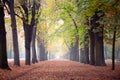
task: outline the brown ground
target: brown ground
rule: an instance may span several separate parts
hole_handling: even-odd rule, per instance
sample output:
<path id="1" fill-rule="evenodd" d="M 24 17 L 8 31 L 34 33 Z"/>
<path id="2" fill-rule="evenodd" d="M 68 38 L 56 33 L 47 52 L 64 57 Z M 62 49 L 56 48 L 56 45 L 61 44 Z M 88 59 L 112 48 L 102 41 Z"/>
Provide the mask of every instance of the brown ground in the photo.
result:
<path id="1" fill-rule="evenodd" d="M 76 62 L 64 60 L 51 60 L 53 61 L 48 61 L 40 62 L 36 64 L 32 64 L 31 66 L 26 66 L 24 65 L 24 61 L 21 62 L 21 67 L 19 67 L 13 66 L 13 62 L 9 62 L 10 68 L 11 66 L 12 71 L 2 70 L 0 68 L 0 80 L 120 80 L 120 63 L 117 63 L 116 67 L 117 66 L 115 71 L 112 71 L 111 68 L 111 64 L 109 64 L 105 67 L 100 67 L 88 65 L 79 63 L 80 62 Z"/>

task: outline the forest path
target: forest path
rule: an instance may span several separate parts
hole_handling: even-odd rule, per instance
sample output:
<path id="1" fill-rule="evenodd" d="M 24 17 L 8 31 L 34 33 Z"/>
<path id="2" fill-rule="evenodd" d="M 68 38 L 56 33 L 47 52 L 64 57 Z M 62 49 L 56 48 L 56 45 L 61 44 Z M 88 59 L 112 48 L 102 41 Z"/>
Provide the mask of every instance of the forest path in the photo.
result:
<path id="1" fill-rule="evenodd" d="M 91 65 L 84 64 L 77 62 L 66 60 L 53 60 L 49 61 L 43 61 L 36 64 L 32 64 L 31 66 L 27 66 L 23 65 L 20 67 L 10 66 L 12 67 L 12 71 L 4 71 L 5 77 L 6 78 L 0 78 L 0 80 L 120 80 L 120 64 L 117 65 L 117 69 L 114 71 L 111 70 L 111 66 L 109 65 L 106 67 L 91 66 Z M 10 65 L 12 64 L 11 62 Z"/>

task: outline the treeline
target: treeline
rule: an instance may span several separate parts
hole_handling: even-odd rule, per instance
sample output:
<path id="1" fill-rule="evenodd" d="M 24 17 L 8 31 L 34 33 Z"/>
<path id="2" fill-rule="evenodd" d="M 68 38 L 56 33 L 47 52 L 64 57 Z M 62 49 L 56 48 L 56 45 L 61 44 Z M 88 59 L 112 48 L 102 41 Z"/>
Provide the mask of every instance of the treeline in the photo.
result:
<path id="1" fill-rule="evenodd" d="M 16 18 L 17 16 L 20 20 L 21 19 L 24 31 L 25 37 L 25 63 L 26 65 L 30 65 L 31 63 L 31 53 L 32 55 L 32 63 L 34 63 L 38 62 L 36 54 L 35 40 L 36 38 L 37 25 L 39 21 L 39 17 L 41 14 L 41 0 L 40 1 L 36 0 L 20 0 L 16 1 L 12 0 L 0 0 L 0 14 L 1 12 L 0 19 L 0 68 L 5 69 L 10 69 L 8 65 L 7 56 L 6 39 L 5 21 L 5 15 L 4 11 L 7 10 L 8 14 L 10 15 L 11 23 L 12 33 L 13 43 L 14 59 L 14 65 L 19 66 L 20 66 L 19 50 L 18 41 L 19 43 L 18 39 L 17 26 L 16 22 Z M 38 47 L 40 51 L 39 52 L 39 60 L 41 61 L 46 60 L 46 56 L 45 52 L 46 53 L 44 45 L 44 40 L 38 36 L 37 38 L 38 42 Z M 40 33 L 39 34 L 40 36 Z"/>
<path id="2" fill-rule="evenodd" d="M 58 7 L 55 7 L 59 10 L 60 14 L 60 18 L 66 22 L 62 25 L 65 26 L 63 29 L 67 29 L 65 33 L 64 31 L 65 43 L 68 47 L 70 56 L 70 59 L 74 61 L 79 61 L 83 63 L 99 66 L 105 66 L 106 64 L 105 65 L 104 49 L 104 45 L 106 44 L 110 44 L 112 47 L 112 68 L 114 71 L 115 61 L 115 43 L 120 37 L 120 31 L 119 33 L 120 27 L 119 29 L 120 23 L 119 24 L 120 20 L 120 1 L 118 0 L 112 0 L 114 1 L 108 0 L 99 0 L 101 1 L 93 0 L 71 0 L 63 1 L 65 0 L 59 1 L 60 0 L 55 0 L 56 6 Z M 68 33 L 69 31 L 69 35 Z M 80 49 L 80 53 L 79 51 Z"/>

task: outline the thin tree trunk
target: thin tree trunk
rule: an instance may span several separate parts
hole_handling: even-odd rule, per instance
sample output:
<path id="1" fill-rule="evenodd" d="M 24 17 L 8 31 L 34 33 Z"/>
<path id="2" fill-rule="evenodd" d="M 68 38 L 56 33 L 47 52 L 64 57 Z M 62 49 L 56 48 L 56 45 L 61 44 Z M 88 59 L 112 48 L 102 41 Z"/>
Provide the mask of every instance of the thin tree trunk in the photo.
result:
<path id="1" fill-rule="evenodd" d="M 112 70 L 115 70 L 115 46 L 116 34 L 116 26 L 113 34 L 113 38 L 112 49 Z"/>
<path id="2" fill-rule="evenodd" d="M 77 33 L 76 36 L 77 34 L 76 39 L 74 50 L 75 58 L 74 60 L 77 61 L 79 61 L 79 37 Z"/>
<path id="3" fill-rule="evenodd" d="M 5 28 L 4 15 L 4 10 L 3 6 L 0 6 L 0 68 L 5 69 L 9 69 L 10 71 L 9 65 L 8 67 L 7 54 L 6 41 L 6 32 Z M 1 0 L 0 0 L 0 2 L 1 4 Z"/>
<path id="4" fill-rule="evenodd" d="M 32 63 L 35 63 L 39 61 L 37 61 L 36 52 L 35 40 L 36 38 L 36 28 L 38 27 L 33 27 L 32 40 L 31 44 L 32 46 Z"/>
<path id="5" fill-rule="evenodd" d="M 14 65 L 19 66 L 20 66 L 19 53 L 18 42 L 17 29 L 16 21 L 14 9 L 14 0 L 11 0 L 9 4 L 8 3 L 9 6 L 11 19 L 12 35 L 13 39 L 13 43 L 14 57 Z"/>
<path id="6" fill-rule="evenodd" d="M 95 64 L 95 60 L 94 51 L 95 42 L 94 38 L 94 34 L 90 29 L 89 31 L 88 34 L 89 32 L 90 44 L 90 64 L 93 65 Z"/>
<path id="7" fill-rule="evenodd" d="M 84 53 L 85 57 L 84 55 L 85 59 L 84 63 L 89 64 L 89 43 L 88 38 L 88 34 L 86 34 L 84 38 L 84 51 L 85 49 Z"/>
<path id="8" fill-rule="evenodd" d="M 38 57 L 39 62 L 40 60 L 40 40 L 38 36 L 37 39 L 37 47 Z"/>

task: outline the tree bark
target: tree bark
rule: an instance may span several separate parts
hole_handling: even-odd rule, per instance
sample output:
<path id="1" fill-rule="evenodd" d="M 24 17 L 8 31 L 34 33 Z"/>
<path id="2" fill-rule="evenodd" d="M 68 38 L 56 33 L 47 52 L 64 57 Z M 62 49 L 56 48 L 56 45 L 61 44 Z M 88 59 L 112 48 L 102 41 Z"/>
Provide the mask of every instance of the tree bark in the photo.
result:
<path id="1" fill-rule="evenodd" d="M 84 63 L 89 64 L 89 45 L 88 34 L 86 34 L 84 38 L 84 51 L 85 49 L 84 53 L 85 57 L 84 55 Z"/>
<path id="2" fill-rule="evenodd" d="M 19 66 L 20 66 L 19 53 L 18 41 L 17 28 L 15 15 L 14 8 L 14 0 L 10 0 L 12 1 L 9 1 L 8 5 L 10 10 L 11 22 L 12 31 L 13 43 L 14 57 L 14 65 Z"/>
<path id="3" fill-rule="evenodd" d="M 116 26 L 113 34 L 113 38 L 112 49 L 112 70 L 115 70 L 115 47 L 116 35 Z"/>
<path id="4" fill-rule="evenodd" d="M 25 63 L 26 65 L 30 65 L 31 63 L 31 57 L 30 46 L 32 38 L 32 34 L 33 26 L 35 26 L 35 2 L 33 2 L 33 7 L 31 8 L 31 12 L 32 16 L 29 24 L 29 11 L 30 9 L 29 8 L 25 3 L 21 5 L 24 11 L 25 15 L 25 17 L 24 15 L 22 22 L 23 20 L 23 26 L 25 34 L 25 49 L 26 53 L 25 58 Z"/>
<path id="5" fill-rule="evenodd" d="M 103 43 L 104 45 L 103 40 L 103 25 L 100 25 L 99 21 L 98 23 L 97 21 L 101 19 L 101 17 L 105 16 L 104 15 L 104 12 L 100 10 L 97 10 L 93 16 L 91 20 L 91 25 L 93 30 L 94 28 L 94 33 L 95 45 L 94 49 L 95 53 L 94 52 L 95 56 L 94 54 L 95 58 L 95 65 L 98 66 L 105 66 L 106 64 L 105 65 L 104 52 L 104 48 Z M 101 15 L 98 15 L 99 12 Z"/>
<path id="6" fill-rule="evenodd" d="M 100 66 L 105 66 L 106 64 L 105 65 L 104 53 L 103 40 L 103 28 L 101 32 L 99 32 L 95 33 L 95 65 Z"/>
<path id="7" fill-rule="evenodd" d="M 7 56 L 6 40 L 6 32 L 5 27 L 4 14 L 4 10 L 3 6 L 0 5 L 0 68 L 5 69 L 11 70 L 10 69 L 8 65 Z M 1 0 L 0 0 L 0 2 L 1 4 Z"/>
<path id="8" fill-rule="evenodd" d="M 90 62 L 88 62 L 92 65 L 96 64 L 95 63 L 94 48 L 95 46 L 94 33 L 90 30 L 88 31 L 90 43 Z"/>
<path id="9" fill-rule="evenodd" d="M 32 46 L 32 63 L 34 63 L 38 62 L 36 52 L 35 40 L 36 38 L 36 31 L 37 27 L 33 27 L 32 40 L 31 44 Z"/>
<path id="10" fill-rule="evenodd" d="M 32 35 L 32 32 L 33 26 L 31 26 L 27 24 L 23 23 L 24 30 L 25 34 L 25 53 L 26 51 L 25 59 L 25 63 L 26 65 L 30 65 L 31 63 L 31 56 L 30 47 Z"/>

